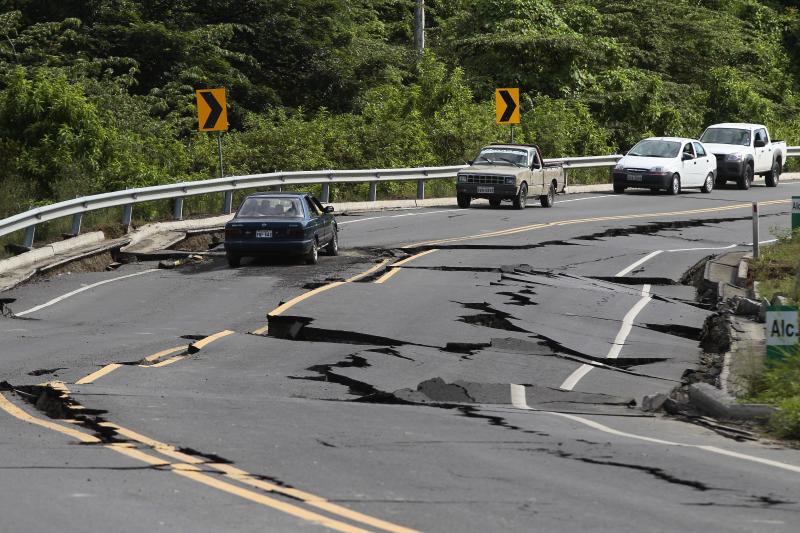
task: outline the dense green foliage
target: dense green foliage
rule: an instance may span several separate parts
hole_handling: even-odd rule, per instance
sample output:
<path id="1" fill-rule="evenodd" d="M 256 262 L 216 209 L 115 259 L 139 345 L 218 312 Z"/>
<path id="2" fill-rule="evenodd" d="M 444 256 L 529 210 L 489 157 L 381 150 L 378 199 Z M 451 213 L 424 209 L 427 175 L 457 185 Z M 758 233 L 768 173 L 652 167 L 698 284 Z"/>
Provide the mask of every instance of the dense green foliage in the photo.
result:
<path id="1" fill-rule="evenodd" d="M 216 172 L 215 138 L 196 132 L 194 89 L 220 86 L 227 88 L 231 129 L 224 138 L 228 174 L 282 170 L 454 164 L 469 158 L 482 143 L 508 138 L 508 128 L 494 125 L 494 87 L 519 86 L 523 92 L 523 121 L 518 139 L 539 142 L 547 155 L 558 156 L 619 152 L 649 134 L 699 135 L 706 124 L 726 120 L 766 122 L 776 134 L 797 145 L 800 74 L 800 17 L 791 2 L 743 0 L 675 0 L 667 5 L 658 0 L 428 0 L 427 51 L 422 57 L 411 49 L 414 0 L 22 0 L 0 0 L 0 217 L 58 199 L 119 188 L 212 177 Z"/>

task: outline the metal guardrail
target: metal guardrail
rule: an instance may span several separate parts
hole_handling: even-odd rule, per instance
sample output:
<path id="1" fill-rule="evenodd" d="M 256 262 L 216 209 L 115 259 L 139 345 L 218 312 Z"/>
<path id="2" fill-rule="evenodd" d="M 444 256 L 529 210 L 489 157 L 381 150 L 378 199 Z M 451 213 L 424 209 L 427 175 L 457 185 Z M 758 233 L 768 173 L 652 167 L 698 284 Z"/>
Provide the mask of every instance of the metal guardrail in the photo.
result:
<path id="1" fill-rule="evenodd" d="M 0 236 L 25 229 L 24 247 L 32 248 L 34 240 L 36 225 L 45 222 L 69 216 L 73 216 L 71 234 L 76 235 L 80 233 L 83 215 L 91 211 L 115 207 L 124 207 L 122 223 L 127 228 L 131 223 L 133 206 L 138 203 L 167 199 L 174 199 L 173 219 L 179 220 L 183 218 L 183 199 L 188 196 L 224 192 L 223 210 L 225 214 L 232 212 L 233 193 L 238 190 L 262 187 L 322 184 L 321 201 L 328 203 L 331 184 L 352 183 L 369 183 L 369 201 L 377 200 L 377 184 L 381 182 L 417 180 L 417 199 L 424 199 L 425 184 L 426 180 L 453 178 L 464 166 L 422 167 L 420 168 L 283 172 L 238 176 L 117 191 L 73 199 L 41 207 L 0 220 Z M 544 159 L 545 164 L 561 164 L 566 169 L 611 167 L 615 165 L 623 155 L 596 156 Z M 800 147 L 788 147 L 787 156 L 800 157 Z"/>

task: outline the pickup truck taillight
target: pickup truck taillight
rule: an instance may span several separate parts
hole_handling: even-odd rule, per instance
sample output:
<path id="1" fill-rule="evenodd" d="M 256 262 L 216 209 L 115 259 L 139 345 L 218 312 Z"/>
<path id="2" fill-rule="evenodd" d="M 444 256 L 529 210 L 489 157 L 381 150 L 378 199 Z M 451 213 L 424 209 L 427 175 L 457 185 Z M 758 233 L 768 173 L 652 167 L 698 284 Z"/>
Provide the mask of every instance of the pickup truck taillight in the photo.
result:
<path id="1" fill-rule="evenodd" d="M 225 228 L 225 237 L 226 239 L 230 238 L 239 237 L 242 235 L 242 230 L 239 228 Z"/>

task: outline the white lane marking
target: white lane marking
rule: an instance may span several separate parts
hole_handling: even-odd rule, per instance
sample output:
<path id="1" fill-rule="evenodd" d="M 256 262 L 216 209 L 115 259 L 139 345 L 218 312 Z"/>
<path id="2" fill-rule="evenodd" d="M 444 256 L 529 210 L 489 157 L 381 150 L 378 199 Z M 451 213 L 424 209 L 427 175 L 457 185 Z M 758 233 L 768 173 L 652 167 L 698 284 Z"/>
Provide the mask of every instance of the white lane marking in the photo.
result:
<path id="1" fill-rule="evenodd" d="M 618 358 L 628 336 L 632 330 L 633 322 L 638 315 L 652 299 L 650 293 L 651 285 L 645 284 L 642 289 L 640 299 L 628 312 L 624 317 L 620 328 L 606 357 L 614 359 Z M 593 367 L 592 365 L 583 364 L 570 375 L 559 387 L 563 390 L 572 390 L 584 376 L 590 372 Z"/>
<path id="2" fill-rule="evenodd" d="M 565 200 L 558 200 L 557 203 L 563 203 L 579 201 L 594 199 L 600 198 L 613 197 L 617 197 L 617 195 L 598 195 L 600 196 L 595 196 Z M 623 196 L 618 196 L 621 197 Z"/>
<path id="3" fill-rule="evenodd" d="M 708 251 L 721 250 L 726 250 L 740 246 L 736 244 L 732 244 L 724 247 L 705 247 L 691 248 L 677 249 L 665 250 L 665 252 L 673 253 L 676 252 L 699 251 L 703 251 L 708 250 Z"/>
<path id="4" fill-rule="evenodd" d="M 158 271 L 158 269 L 150 269 L 140 272 L 106 280 L 82 287 L 79 289 L 75 290 L 53 299 L 45 303 L 19 313 L 15 313 L 16 316 L 24 316 L 38 311 L 56 304 L 71 297 L 102 285 L 127 279 Z"/>
<path id="5" fill-rule="evenodd" d="M 355 223 L 364 222 L 372 220 L 383 219 L 406 217 L 413 216 L 418 216 L 457 211 L 461 210 L 456 208 L 452 208 L 450 209 L 433 211 L 429 211 L 420 213 L 409 213 L 396 215 L 386 216 L 380 216 L 364 218 L 350 221 L 337 222 L 338 225 L 343 225 Z"/>
<path id="6" fill-rule="evenodd" d="M 618 273 L 613 277 L 622 277 L 628 274 L 637 267 L 664 252 L 668 253 L 698 251 L 710 251 L 731 249 L 740 246 L 752 246 L 752 243 L 746 243 L 738 244 L 734 243 L 723 247 L 704 247 L 688 248 L 664 250 L 657 250 L 649 254 Z M 777 242 L 779 239 L 769 239 L 771 240 L 759 241 L 759 244 L 767 244 Z"/>
<path id="7" fill-rule="evenodd" d="M 649 437 L 621 431 L 599 423 L 576 415 L 536 409 L 528 406 L 526 399 L 526 386 L 511 383 L 511 396 L 512 406 L 519 409 L 528 410 L 560 417 L 571 420 L 608 434 L 663 445 L 689 448 L 693 448 L 717 454 L 766 465 L 796 473 L 800 473 L 800 466 L 790 464 L 741 453 L 713 446 L 682 443 Z"/>
<path id="8" fill-rule="evenodd" d="M 618 358 L 624 344 L 633 327 L 633 322 L 638 315 L 652 299 L 650 293 L 651 285 L 644 284 L 641 294 L 642 297 L 624 317 L 621 328 L 614 340 L 614 343 L 606 357 L 609 358 Z"/>
<path id="9" fill-rule="evenodd" d="M 614 277 L 621 277 L 625 276 L 639 266 L 644 263 L 663 252 L 662 250 L 657 250 L 640 259 L 621 271 L 617 273 Z"/>

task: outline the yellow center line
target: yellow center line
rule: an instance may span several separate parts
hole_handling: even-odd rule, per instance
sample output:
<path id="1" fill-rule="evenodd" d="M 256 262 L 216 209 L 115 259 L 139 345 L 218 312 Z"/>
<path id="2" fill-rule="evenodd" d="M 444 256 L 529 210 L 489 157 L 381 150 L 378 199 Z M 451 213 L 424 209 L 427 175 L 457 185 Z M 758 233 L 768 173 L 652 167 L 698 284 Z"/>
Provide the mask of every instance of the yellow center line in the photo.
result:
<path id="1" fill-rule="evenodd" d="M 402 270 L 402 268 L 398 267 L 397 268 L 393 268 L 377 279 L 374 283 L 377 284 L 382 284 Z"/>
<path id="2" fill-rule="evenodd" d="M 300 295 L 284 303 L 267 314 L 270 316 L 275 316 L 280 315 L 295 305 L 315 295 L 345 284 L 346 282 L 340 281 L 342 282 L 335 282 L 322 286 Z"/>
<path id="3" fill-rule="evenodd" d="M 189 356 L 183 355 L 178 355 L 152 365 L 146 365 L 153 368 L 160 368 L 174 363 L 183 360 Z"/>
<path id="4" fill-rule="evenodd" d="M 144 358 L 144 361 L 151 362 L 155 361 L 161 358 L 174 353 L 174 352 L 181 351 L 188 349 L 188 345 L 183 345 L 163 350 L 148 356 Z"/>
<path id="5" fill-rule="evenodd" d="M 318 524 L 331 529 L 345 533 L 372 533 L 367 530 L 305 510 L 300 507 L 277 500 L 256 492 L 239 487 L 189 468 L 182 467 L 176 464 L 172 472 L 197 482 L 216 489 L 285 513 L 309 522 Z"/>
<path id="6" fill-rule="evenodd" d="M 406 264 L 421 257 L 432 253 L 438 251 L 438 249 L 434 248 L 433 249 L 427 250 L 411 256 L 404 259 L 391 265 L 390 264 L 390 268 L 396 268 Z"/>
<path id="7" fill-rule="evenodd" d="M 94 382 L 98 379 L 110 373 L 124 365 L 116 363 L 110 363 L 101 369 L 86 376 L 85 376 L 74 383 L 77 385 L 90 384 Z"/>
<path id="8" fill-rule="evenodd" d="M 199 457 L 188 455 L 178 450 L 173 446 L 112 423 L 104 422 L 102 426 L 114 429 L 117 434 L 126 438 L 150 446 L 159 453 L 186 463 L 196 465 L 202 464 L 223 473 L 226 477 L 265 491 L 279 493 L 295 498 L 331 513 L 368 525 L 386 530 L 395 533 L 418 533 L 414 530 L 351 510 L 330 502 L 326 499 L 295 488 L 281 486 L 262 480 L 250 473 L 229 464 L 217 463 L 207 463 Z"/>
<path id="9" fill-rule="evenodd" d="M 425 246 L 504 236 L 551 227 L 597 222 L 673 216 L 707 213 L 751 208 L 752 203 L 741 203 L 723 206 L 676 211 L 622 215 L 613 215 L 598 217 L 565 220 L 529 225 L 473 235 L 426 241 L 403 246 L 403 248 L 415 248 L 421 246 Z M 761 205 L 775 205 L 789 203 L 791 200 L 771 200 L 758 203 Z"/>
<path id="10" fill-rule="evenodd" d="M 141 450 L 130 443 L 109 443 L 103 447 L 149 465 L 169 467 L 171 472 L 202 484 L 316 524 L 345 533 L 371 533 L 370 531 L 315 513 L 302 508 L 232 484 L 200 472 L 196 464 L 203 463 L 199 459 L 179 452 L 174 447 L 112 424 L 108 423 L 103 425 L 115 428 L 121 435 L 136 436 L 138 441 L 154 447 L 159 451 L 172 450 L 180 459 L 188 459 L 190 463 L 171 463 Z M 0 408 L 18 420 L 49 429 L 86 443 L 101 443 L 99 438 L 62 425 L 35 417 L 15 405 L 7 399 L 4 393 L 0 392 Z M 324 499 L 311 496 L 306 503 L 312 504 L 319 503 L 318 507 L 357 521 L 361 516 L 373 523 L 369 525 L 385 524 L 388 531 L 400 533 L 419 533 L 414 530 L 402 527 L 331 504 Z M 229 465 L 210 464 L 231 479 L 253 476 L 242 470 L 234 469 Z M 276 488 L 285 489 L 288 496 L 291 489 L 276 486 Z M 298 490 L 296 494 L 307 494 Z"/>
<path id="11" fill-rule="evenodd" d="M 267 334 L 269 329 L 269 325 L 268 324 L 263 326 L 252 331 L 251 334 L 258 335 L 265 335 Z"/>
<path id="12" fill-rule="evenodd" d="M 196 352 L 202 349 L 208 345 L 222 338 L 230 335 L 235 332 L 231 330 L 224 330 L 209 336 L 205 337 L 189 346 L 189 351 Z"/>
<path id="13" fill-rule="evenodd" d="M 100 439 L 96 437 L 71 428 L 65 427 L 59 424 L 38 418 L 31 415 L 18 407 L 8 400 L 4 393 L 0 392 L 0 408 L 12 416 L 25 422 L 58 432 L 78 440 L 85 443 L 100 443 Z"/>
<path id="14" fill-rule="evenodd" d="M 354 282 L 364 278 L 379 270 L 385 266 L 391 259 L 386 259 L 375 265 L 369 269 L 346 280 L 346 282 Z"/>

